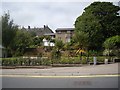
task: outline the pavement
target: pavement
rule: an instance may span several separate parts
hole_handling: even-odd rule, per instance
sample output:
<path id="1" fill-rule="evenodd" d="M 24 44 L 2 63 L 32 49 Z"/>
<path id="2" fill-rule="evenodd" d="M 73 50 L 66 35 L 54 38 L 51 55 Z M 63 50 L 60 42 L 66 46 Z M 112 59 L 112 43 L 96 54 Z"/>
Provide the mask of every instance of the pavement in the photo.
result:
<path id="1" fill-rule="evenodd" d="M 78 67 L 57 67 L 42 69 L 30 69 L 32 68 L 28 69 L 1 69 L 3 77 L 4 76 L 8 76 L 7 75 L 9 76 L 12 75 L 10 76 L 15 75 L 22 75 L 26 76 L 24 75 L 31 76 L 75 76 L 80 77 L 78 76 L 83 76 L 88 75 L 86 76 L 91 75 L 119 75 L 118 70 L 119 70 L 118 67 L 119 69 L 118 64 L 120 63 L 112 63 L 114 64 L 110 64 L 94 65 L 89 65 L 83 66 L 85 65 Z"/>

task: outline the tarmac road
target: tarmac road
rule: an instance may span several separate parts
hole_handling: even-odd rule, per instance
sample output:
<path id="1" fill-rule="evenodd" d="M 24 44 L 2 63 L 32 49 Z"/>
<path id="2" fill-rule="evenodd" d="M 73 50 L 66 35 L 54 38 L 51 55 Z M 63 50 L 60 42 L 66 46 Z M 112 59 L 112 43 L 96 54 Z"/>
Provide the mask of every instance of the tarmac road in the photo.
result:
<path id="1" fill-rule="evenodd" d="M 100 75 L 96 76 L 89 76 L 91 77 L 87 76 L 85 77 L 80 76 L 76 77 L 74 76 L 70 77 L 64 76 L 66 77 L 62 76 L 60 77 L 54 76 L 50 76 L 52 77 L 48 76 L 44 77 L 36 76 L 19 76 L 13 75 L 15 76 L 3 76 L 2 81 L 2 88 L 118 88 L 118 80 L 119 80 L 117 75 L 110 75 L 112 76 L 108 75 L 104 76 L 105 75 L 99 76 Z"/>
<path id="2" fill-rule="evenodd" d="M 118 70 L 119 70 L 118 63 L 113 63 L 115 64 L 99 65 L 94 65 L 96 66 L 91 65 L 79 67 L 61 67 L 57 68 L 41 69 L 3 69 L 2 71 L 2 75 L 0 75 L 1 78 L 2 76 L 2 88 L 118 88 L 119 81 L 118 77 L 120 77 Z"/>

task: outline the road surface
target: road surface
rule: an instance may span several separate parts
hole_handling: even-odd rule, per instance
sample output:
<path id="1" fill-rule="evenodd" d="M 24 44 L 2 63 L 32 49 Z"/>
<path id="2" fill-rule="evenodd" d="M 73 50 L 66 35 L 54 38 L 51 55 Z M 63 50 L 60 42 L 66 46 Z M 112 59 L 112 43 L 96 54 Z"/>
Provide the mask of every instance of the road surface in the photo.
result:
<path id="1" fill-rule="evenodd" d="M 83 76 L 79 77 L 75 76 L 71 77 L 64 76 L 60 77 L 54 76 L 50 77 L 46 76 L 47 77 L 43 77 L 35 76 L 37 77 L 30 76 L 26 77 L 28 76 L 23 77 L 25 76 L 17 76 L 13 75 L 15 76 L 3 76 L 2 81 L 2 87 L 5 88 L 118 88 L 118 76 L 116 75 L 97 76 L 90 77 L 88 76 L 81 77 Z"/>
<path id="2" fill-rule="evenodd" d="M 62 67 L 58 68 L 40 69 L 6 69 L 2 70 L 2 75 L 0 75 L 1 78 L 2 76 L 2 88 L 118 88 L 119 81 L 118 77 L 120 77 L 119 73 L 118 72 L 118 65 L 116 62 L 115 64 L 101 65 L 91 66 L 73 67 Z"/>

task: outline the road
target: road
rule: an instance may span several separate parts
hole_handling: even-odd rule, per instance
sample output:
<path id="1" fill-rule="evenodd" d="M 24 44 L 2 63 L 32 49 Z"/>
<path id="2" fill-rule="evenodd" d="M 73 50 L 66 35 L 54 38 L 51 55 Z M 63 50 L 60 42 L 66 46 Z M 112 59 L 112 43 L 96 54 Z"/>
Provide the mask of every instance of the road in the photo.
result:
<path id="1" fill-rule="evenodd" d="M 105 75 L 101 76 L 94 76 L 90 77 L 88 76 L 84 77 L 80 76 L 82 77 L 76 76 L 76 77 L 74 76 L 70 77 L 64 76 L 66 77 L 62 76 L 63 77 L 51 76 L 52 77 L 48 76 L 44 77 L 36 76 L 37 77 L 33 76 L 25 76 L 25 77 L 21 75 L 22 76 L 17 76 L 13 75 L 15 76 L 3 76 L 2 81 L 2 88 L 118 88 L 118 77 L 115 75 L 108 76 L 110 75 L 104 76 Z"/>
<path id="2" fill-rule="evenodd" d="M 1 78 L 2 76 L 2 88 L 118 88 L 118 82 L 120 79 L 117 78 L 120 77 L 120 76 L 118 72 L 118 63 L 113 63 L 115 64 L 101 65 L 89 66 L 75 67 L 63 67 L 57 68 L 39 69 L 3 69 L 2 71 L 2 75 L 0 75 Z"/>

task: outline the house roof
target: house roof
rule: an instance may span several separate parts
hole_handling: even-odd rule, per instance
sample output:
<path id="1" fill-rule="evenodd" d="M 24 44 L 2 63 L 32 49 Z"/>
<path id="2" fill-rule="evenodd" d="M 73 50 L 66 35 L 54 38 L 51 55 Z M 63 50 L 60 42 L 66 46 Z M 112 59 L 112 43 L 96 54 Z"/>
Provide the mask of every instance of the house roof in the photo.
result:
<path id="1" fill-rule="evenodd" d="M 74 31 L 74 28 L 58 28 L 54 31 Z"/>
<path id="2" fill-rule="evenodd" d="M 54 33 L 49 27 L 44 25 L 44 27 L 42 28 L 30 28 L 28 29 L 29 28 L 25 29 L 27 28 L 24 29 L 30 32 L 36 32 L 34 33 L 38 36 L 41 36 L 45 34 Z"/>
<path id="3" fill-rule="evenodd" d="M 55 33 L 46 33 L 48 34 L 43 34 L 46 35 L 55 35 Z"/>

